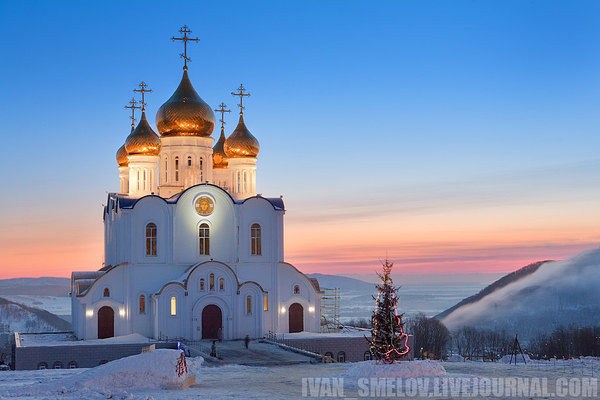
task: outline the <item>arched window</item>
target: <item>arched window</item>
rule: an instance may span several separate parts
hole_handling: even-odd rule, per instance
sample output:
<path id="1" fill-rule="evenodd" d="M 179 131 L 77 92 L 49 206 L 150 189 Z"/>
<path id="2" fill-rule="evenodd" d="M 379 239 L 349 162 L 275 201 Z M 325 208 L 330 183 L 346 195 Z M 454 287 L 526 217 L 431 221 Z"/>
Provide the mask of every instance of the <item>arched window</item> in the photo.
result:
<path id="1" fill-rule="evenodd" d="M 204 159 L 200 158 L 199 163 L 199 182 L 202 183 L 203 181 L 203 160 Z"/>
<path id="2" fill-rule="evenodd" d="M 78 366 L 77 362 L 73 360 L 69 362 L 69 368 L 72 369 L 78 368 Z"/>
<path id="3" fill-rule="evenodd" d="M 172 316 L 176 316 L 177 314 L 177 300 L 175 296 L 172 296 L 170 299 L 170 315 Z"/>
<path id="4" fill-rule="evenodd" d="M 346 355 L 344 351 L 341 351 L 337 353 L 337 362 L 345 362 L 346 360 Z"/>
<path id="5" fill-rule="evenodd" d="M 220 291 L 224 291 L 224 278 L 219 278 L 219 289 Z"/>
<path id="6" fill-rule="evenodd" d="M 187 166 L 190 167 L 192 166 L 192 157 L 190 156 L 188 156 L 187 161 Z"/>
<path id="7" fill-rule="evenodd" d="M 210 255 L 210 236 L 209 227 L 207 223 L 202 223 L 199 227 L 199 255 Z"/>
<path id="8" fill-rule="evenodd" d="M 333 361 L 333 353 L 329 352 L 326 352 L 324 355 L 324 357 L 328 357 L 332 360 L 330 361 Z"/>
<path id="9" fill-rule="evenodd" d="M 141 314 L 145 314 L 145 294 L 144 296 L 143 294 L 139 296 L 139 313 Z"/>
<path id="10" fill-rule="evenodd" d="M 103 293 L 103 297 L 110 297 L 110 292 L 109 288 L 104 288 Z"/>
<path id="11" fill-rule="evenodd" d="M 256 223 L 251 226 L 251 254 L 254 255 L 261 255 L 261 226 L 257 223 Z"/>
<path id="12" fill-rule="evenodd" d="M 53 365 L 53 369 L 62 369 L 63 367 L 63 366 L 62 362 L 58 361 L 55 361 Z"/>
<path id="13" fill-rule="evenodd" d="M 165 183 L 169 182 L 168 181 L 168 160 L 169 159 L 165 158 L 165 177 L 164 175 Z"/>
<path id="14" fill-rule="evenodd" d="M 178 182 L 179 180 L 179 158 L 177 157 L 175 157 L 175 181 Z"/>
<path id="15" fill-rule="evenodd" d="M 146 256 L 157 256 L 157 227 L 155 223 L 148 223 L 146 226 Z"/>
<path id="16" fill-rule="evenodd" d="M 213 291 L 215 288 L 214 274 L 211 273 L 209 276 L 209 290 Z"/>
<path id="17" fill-rule="evenodd" d="M 372 357 L 370 351 L 365 351 L 364 354 L 364 361 L 372 360 L 371 359 Z"/>
<path id="18" fill-rule="evenodd" d="M 237 173 L 237 193 L 241 193 L 241 173 L 239 170 Z"/>
<path id="19" fill-rule="evenodd" d="M 266 295 L 264 295 L 263 300 L 263 309 L 264 311 L 268 311 L 268 296 Z"/>
<path id="20" fill-rule="evenodd" d="M 204 291 L 205 289 L 205 282 L 203 278 L 201 279 L 200 280 L 200 291 Z"/>
<path id="21" fill-rule="evenodd" d="M 145 190 L 147 189 L 147 182 L 146 169 L 144 169 L 143 172 L 143 183 L 142 187 L 144 191 Z"/>
<path id="22" fill-rule="evenodd" d="M 246 299 L 246 313 L 247 315 L 251 315 L 252 313 L 252 300 L 251 296 L 247 296 Z"/>
<path id="23" fill-rule="evenodd" d="M 300 286 L 298 285 L 294 285 L 293 288 L 293 294 L 295 295 L 299 295 L 300 293 Z"/>
<path id="24" fill-rule="evenodd" d="M 141 171 L 137 170 L 137 190 L 140 190 L 140 172 Z"/>
<path id="25" fill-rule="evenodd" d="M 244 192 L 247 192 L 248 190 L 248 186 L 247 171 L 244 171 L 243 174 L 243 186 Z"/>
<path id="26" fill-rule="evenodd" d="M 45 362 L 40 362 L 39 364 L 38 362 L 37 369 L 40 370 L 47 369 L 48 367 L 47 363 Z"/>

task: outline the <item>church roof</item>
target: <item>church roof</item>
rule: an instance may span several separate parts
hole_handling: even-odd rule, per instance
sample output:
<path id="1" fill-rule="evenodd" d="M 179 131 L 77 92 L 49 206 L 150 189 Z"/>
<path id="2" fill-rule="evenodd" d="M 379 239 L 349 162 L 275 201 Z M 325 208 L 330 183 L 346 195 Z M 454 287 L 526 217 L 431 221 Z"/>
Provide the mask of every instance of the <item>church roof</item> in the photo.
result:
<path id="1" fill-rule="evenodd" d="M 206 137 L 210 136 L 214 128 L 215 121 L 215 117 L 212 109 L 199 95 L 194 88 L 189 78 L 186 66 L 181 81 L 178 87 L 171 97 L 160 107 L 157 113 L 156 120 L 157 129 L 162 136 L 197 136 Z"/>
<path id="2" fill-rule="evenodd" d="M 110 208 L 125 209 L 132 209 L 138 201 L 145 197 L 156 197 L 164 201 L 168 204 L 176 204 L 183 193 L 191 188 L 189 188 L 169 198 L 165 198 L 155 195 L 150 195 L 139 198 L 133 198 L 123 194 L 117 193 L 109 193 L 109 196 L 107 204 L 112 205 Z M 277 211 L 285 211 L 285 205 L 282 197 L 269 198 L 258 195 L 242 200 L 235 200 L 230 197 L 234 204 L 242 204 L 251 199 L 263 199 L 270 203 L 273 208 Z M 208 183 L 204 183 L 197 185 L 191 187 L 194 187 L 202 185 L 216 187 L 222 190 L 219 186 Z M 107 212 L 109 207 L 105 207 L 105 212 Z"/>

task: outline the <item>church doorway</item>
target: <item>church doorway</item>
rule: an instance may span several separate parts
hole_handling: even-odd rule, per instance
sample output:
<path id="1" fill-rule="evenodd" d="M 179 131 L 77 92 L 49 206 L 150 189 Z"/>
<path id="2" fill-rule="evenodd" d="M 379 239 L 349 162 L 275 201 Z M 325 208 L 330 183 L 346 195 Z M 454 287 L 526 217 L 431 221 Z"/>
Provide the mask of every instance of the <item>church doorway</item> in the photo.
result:
<path id="1" fill-rule="evenodd" d="M 107 306 L 102 306 L 98 311 L 98 338 L 100 339 L 109 338 L 114 336 L 114 311 L 111 307 Z"/>
<path id="2" fill-rule="evenodd" d="M 301 332 L 304 330 L 303 319 L 303 306 L 298 303 L 292 303 L 289 308 L 289 333 Z"/>
<path id="3" fill-rule="evenodd" d="M 202 315 L 202 339 L 219 339 L 219 330 L 221 330 L 221 336 L 223 335 L 222 328 L 222 314 L 221 310 L 217 305 L 211 304 L 203 308 Z"/>

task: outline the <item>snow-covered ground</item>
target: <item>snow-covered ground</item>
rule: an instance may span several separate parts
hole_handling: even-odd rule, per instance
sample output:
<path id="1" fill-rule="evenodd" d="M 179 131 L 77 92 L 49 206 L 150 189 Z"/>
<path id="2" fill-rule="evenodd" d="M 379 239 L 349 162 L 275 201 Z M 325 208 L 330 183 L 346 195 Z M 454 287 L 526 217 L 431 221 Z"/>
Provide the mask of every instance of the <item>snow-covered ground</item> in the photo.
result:
<path id="1" fill-rule="evenodd" d="M 49 296 L 27 295 L 0 294 L 1 297 L 11 301 L 47 311 L 60 316 L 66 316 L 71 314 L 71 302 L 69 297 L 65 296 L 57 297 L 59 296 Z"/>
<path id="2" fill-rule="evenodd" d="M 357 380 L 363 378 L 377 378 L 442 379 L 465 380 L 471 385 L 483 378 L 549 378 L 549 390 L 554 391 L 553 380 L 559 378 L 600 378 L 600 363 L 598 359 L 588 358 L 580 360 L 535 362 L 525 365 L 510 365 L 502 363 L 462 362 L 446 362 L 442 363 L 427 361 L 405 362 L 396 366 L 377 366 L 370 362 L 339 364 L 303 364 L 262 367 L 230 365 L 219 367 L 203 367 L 200 359 L 188 359 L 188 371 L 197 377 L 197 385 L 181 390 L 165 390 L 164 386 L 171 382 L 178 382 L 184 379 L 176 374 L 176 365 L 179 354 L 176 350 L 157 350 L 109 363 L 92 369 L 21 371 L 0 372 L 0 399 L 62 399 L 66 400 L 83 399 L 138 399 L 142 400 L 209 399 L 214 400 L 238 398 L 243 399 L 296 399 L 311 393 L 316 384 L 326 382 L 330 390 L 332 382 L 342 383 L 344 397 L 365 397 Z M 433 393 L 433 386 L 429 386 L 422 395 Z"/>

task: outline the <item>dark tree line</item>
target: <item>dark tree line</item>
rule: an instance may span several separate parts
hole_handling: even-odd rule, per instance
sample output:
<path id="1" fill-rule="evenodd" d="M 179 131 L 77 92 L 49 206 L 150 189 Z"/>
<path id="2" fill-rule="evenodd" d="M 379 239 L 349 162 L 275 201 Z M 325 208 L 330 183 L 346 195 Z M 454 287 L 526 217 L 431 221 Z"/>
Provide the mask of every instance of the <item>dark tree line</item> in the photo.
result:
<path id="1" fill-rule="evenodd" d="M 349 320 L 345 323 L 343 325 L 351 327 L 366 328 L 371 328 L 371 321 L 366 319 L 367 318 L 357 318 L 355 319 L 351 319 Z"/>
<path id="2" fill-rule="evenodd" d="M 441 359 L 445 358 L 447 352 L 447 348 L 450 341 L 450 333 L 443 323 L 437 319 L 433 318 L 428 318 L 421 313 L 414 316 L 407 321 L 407 331 L 414 336 L 414 356 L 420 358 L 437 359 Z"/>
<path id="3" fill-rule="evenodd" d="M 498 331 L 479 329 L 466 326 L 457 330 L 452 333 L 452 346 L 454 351 L 458 354 L 466 358 L 481 359 L 491 361 L 495 361 L 503 356 L 512 352 L 514 338 L 510 336 L 504 331 Z"/>
<path id="4" fill-rule="evenodd" d="M 541 334 L 531 340 L 528 346 L 528 351 L 533 358 L 540 358 L 544 359 L 555 358 L 565 359 L 583 356 L 600 356 L 600 326 L 593 327 L 559 327 L 549 334 Z"/>

